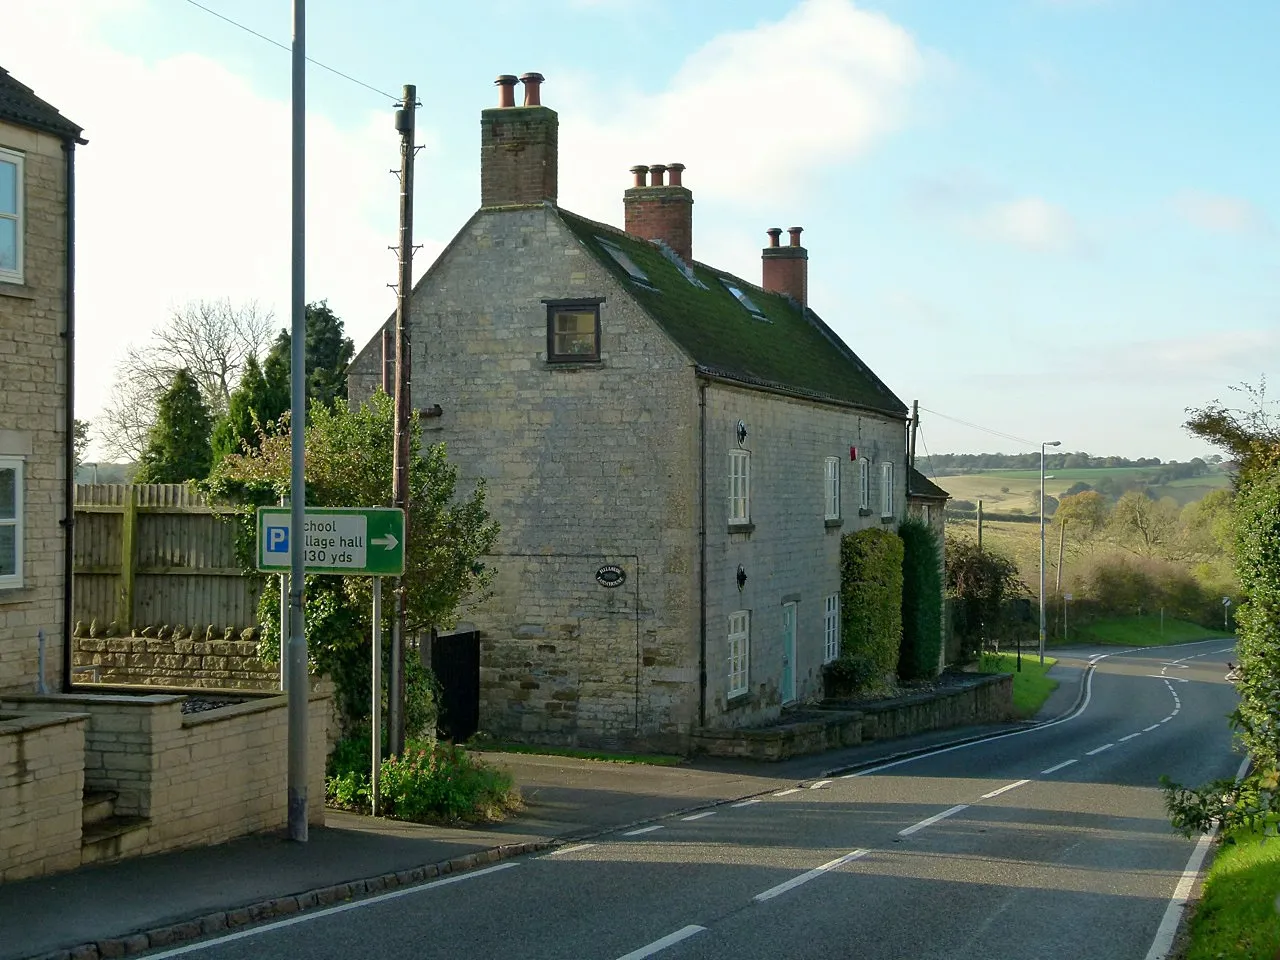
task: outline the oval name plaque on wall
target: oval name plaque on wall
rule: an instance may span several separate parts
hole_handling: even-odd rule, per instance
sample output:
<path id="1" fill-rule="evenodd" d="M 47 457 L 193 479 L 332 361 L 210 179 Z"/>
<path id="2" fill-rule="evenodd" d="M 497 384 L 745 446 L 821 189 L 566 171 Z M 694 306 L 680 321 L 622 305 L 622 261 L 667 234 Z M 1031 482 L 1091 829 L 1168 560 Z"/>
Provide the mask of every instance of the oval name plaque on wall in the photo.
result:
<path id="1" fill-rule="evenodd" d="M 595 578 L 599 584 L 605 587 L 610 588 L 621 586 L 626 581 L 626 576 L 625 572 L 621 567 L 611 564 L 601 566 L 596 572 Z"/>

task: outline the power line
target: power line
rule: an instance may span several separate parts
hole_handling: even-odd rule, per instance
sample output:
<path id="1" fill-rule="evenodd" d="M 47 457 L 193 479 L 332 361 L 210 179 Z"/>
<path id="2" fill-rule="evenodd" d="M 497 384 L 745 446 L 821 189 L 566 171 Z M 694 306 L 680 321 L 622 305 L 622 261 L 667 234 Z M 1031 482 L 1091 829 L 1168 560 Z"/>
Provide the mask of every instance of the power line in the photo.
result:
<path id="1" fill-rule="evenodd" d="M 291 46 L 279 42 L 233 19 L 194 0 L 185 0 L 191 5 L 285 51 L 291 51 Z M 394 102 L 399 103 L 399 98 L 395 96 L 370 85 L 308 56 L 306 60 L 310 63 Z"/>
<path id="2" fill-rule="evenodd" d="M 1031 446 L 1035 446 L 1036 442 L 981 426 L 977 424 L 922 407 L 920 409 L 931 414 L 969 427 L 988 434 Z"/>

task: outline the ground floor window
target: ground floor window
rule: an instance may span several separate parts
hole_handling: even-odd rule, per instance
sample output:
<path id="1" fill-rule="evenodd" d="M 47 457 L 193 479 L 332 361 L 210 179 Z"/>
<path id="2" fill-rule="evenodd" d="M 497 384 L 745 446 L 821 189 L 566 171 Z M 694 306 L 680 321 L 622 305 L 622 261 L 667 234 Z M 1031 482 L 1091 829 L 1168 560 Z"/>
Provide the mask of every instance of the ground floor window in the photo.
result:
<path id="1" fill-rule="evenodd" d="M 728 693 L 730 697 L 747 693 L 748 687 L 750 632 L 750 618 L 749 611 L 743 610 L 730 614 L 728 624 Z"/>
<path id="2" fill-rule="evenodd" d="M 839 652 L 839 619 L 840 599 L 838 593 L 826 597 L 824 615 L 825 662 L 831 662 L 838 658 Z"/>
<path id="3" fill-rule="evenodd" d="M 22 586 L 23 507 L 23 463 L 21 459 L 0 457 L 0 588 L 13 588 Z"/>

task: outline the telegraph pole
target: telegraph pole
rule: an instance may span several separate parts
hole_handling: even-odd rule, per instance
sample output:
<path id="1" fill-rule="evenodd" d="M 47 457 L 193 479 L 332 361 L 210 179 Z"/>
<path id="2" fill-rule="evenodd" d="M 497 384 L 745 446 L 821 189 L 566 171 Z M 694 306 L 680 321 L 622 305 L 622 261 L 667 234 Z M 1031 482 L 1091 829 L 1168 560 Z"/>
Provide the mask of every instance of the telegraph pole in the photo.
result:
<path id="1" fill-rule="evenodd" d="M 919 425 L 918 400 L 913 400 L 910 430 L 909 469 L 914 469 L 916 461 L 916 441 Z M 910 485 L 910 479 L 908 476 L 908 488 Z"/>
<path id="2" fill-rule="evenodd" d="M 395 339 L 395 382 L 394 403 L 395 433 L 393 459 L 393 505 L 404 510 L 408 517 L 411 381 L 409 312 L 412 276 L 413 185 L 414 181 L 416 86 L 409 84 L 403 86 L 402 102 L 395 115 L 396 127 L 401 136 L 401 154 L 398 264 L 399 268 Z M 406 597 L 404 577 L 396 583 L 395 618 L 392 625 L 388 723 L 389 755 L 398 756 L 403 752 L 405 741 L 405 656 Z M 411 535 L 406 521 L 406 541 Z"/>

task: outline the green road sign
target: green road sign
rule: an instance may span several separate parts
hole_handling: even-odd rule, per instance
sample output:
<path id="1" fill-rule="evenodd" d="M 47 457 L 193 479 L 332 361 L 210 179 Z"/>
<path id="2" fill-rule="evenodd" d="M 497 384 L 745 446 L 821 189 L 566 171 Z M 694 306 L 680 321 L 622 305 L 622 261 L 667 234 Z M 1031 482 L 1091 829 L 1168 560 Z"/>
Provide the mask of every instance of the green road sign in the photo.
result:
<path id="1" fill-rule="evenodd" d="M 404 511 L 397 508 L 307 508 L 304 513 L 303 550 L 305 570 L 309 573 L 340 574 L 358 576 L 398 576 L 404 573 Z M 290 507 L 260 507 L 257 512 L 257 569 L 264 572 L 289 572 L 293 539 Z"/>

